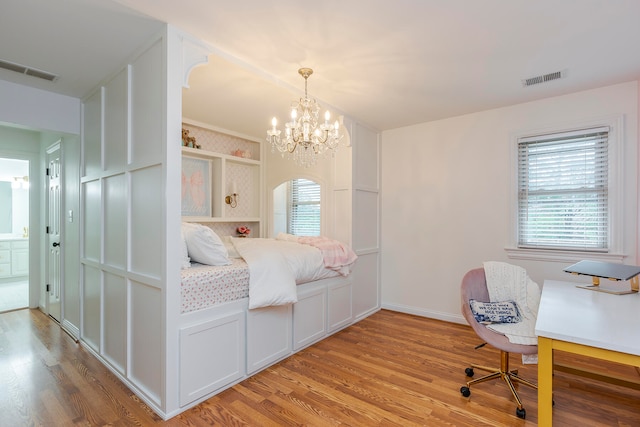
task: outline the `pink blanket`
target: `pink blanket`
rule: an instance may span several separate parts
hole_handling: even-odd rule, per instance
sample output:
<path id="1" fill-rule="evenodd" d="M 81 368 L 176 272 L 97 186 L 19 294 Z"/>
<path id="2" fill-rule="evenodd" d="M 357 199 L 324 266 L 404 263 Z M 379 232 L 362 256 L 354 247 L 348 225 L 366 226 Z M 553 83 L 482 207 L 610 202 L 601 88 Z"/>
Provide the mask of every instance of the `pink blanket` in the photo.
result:
<path id="1" fill-rule="evenodd" d="M 323 236 L 316 237 L 297 237 L 297 243 L 306 244 L 317 248 L 322 252 L 325 267 L 337 271 L 346 276 L 349 272 L 348 266 L 354 263 L 357 258 L 357 256 L 352 249 L 340 242 Z"/>

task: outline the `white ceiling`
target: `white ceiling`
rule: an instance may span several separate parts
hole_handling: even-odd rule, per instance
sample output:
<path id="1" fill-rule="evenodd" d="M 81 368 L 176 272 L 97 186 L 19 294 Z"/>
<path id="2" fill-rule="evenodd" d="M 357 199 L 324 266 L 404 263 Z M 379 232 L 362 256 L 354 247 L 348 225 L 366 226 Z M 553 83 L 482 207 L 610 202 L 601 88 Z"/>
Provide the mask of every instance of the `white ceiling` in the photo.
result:
<path id="1" fill-rule="evenodd" d="M 54 84 L 0 69 L 0 78 L 76 97 L 83 96 L 162 26 L 159 21 L 170 23 L 211 45 L 217 54 L 207 66 L 196 68 L 184 93 L 184 116 L 261 138 L 274 114 L 285 120 L 290 101 L 301 94 L 305 83 L 296 70 L 302 66 L 315 69 L 309 80 L 309 94 L 334 111 L 345 113 L 376 129 L 383 130 L 539 99 L 640 78 L 640 24 L 640 0 L 325 0 L 321 2 L 245 0 L 239 1 L 203 0 L 0 0 L 0 59 L 15 62 L 60 75 Z M 564 79 L 524 88 L 521 79 L 563 70 L 567 73 Z"/>

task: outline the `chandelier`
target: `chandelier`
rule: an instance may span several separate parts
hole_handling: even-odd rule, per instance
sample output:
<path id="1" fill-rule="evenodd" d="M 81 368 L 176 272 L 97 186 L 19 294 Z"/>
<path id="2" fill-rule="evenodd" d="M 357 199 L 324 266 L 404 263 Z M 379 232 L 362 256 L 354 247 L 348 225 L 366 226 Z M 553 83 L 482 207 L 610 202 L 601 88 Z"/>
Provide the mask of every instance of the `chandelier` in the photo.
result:
<path id="1" fill-rule="evenodd" d="M 314 71 L 309 68 L 299 68 L 298 73 L 305 79 L 305 97 L 292 103 L 291 116 L 291 121 L 285 124 L 285 133 L 281 137 L 281 132 L 277 127 L 277 118 L 272 118 L 272 128 L 267 131 L 267 141 L 271 143 L 273 153 L 277 149 L 283 156 L 292 157 L 297 164 L 306 167 L 314 165 L 318 157 L 335 152 L 342 136 L 339 122 L 330 123 L 330 112 L 326 111 L 323 124 L 318 122 L 319 106 L 315 99 L 310 99 L 307 94 L 307 79 Z"/>

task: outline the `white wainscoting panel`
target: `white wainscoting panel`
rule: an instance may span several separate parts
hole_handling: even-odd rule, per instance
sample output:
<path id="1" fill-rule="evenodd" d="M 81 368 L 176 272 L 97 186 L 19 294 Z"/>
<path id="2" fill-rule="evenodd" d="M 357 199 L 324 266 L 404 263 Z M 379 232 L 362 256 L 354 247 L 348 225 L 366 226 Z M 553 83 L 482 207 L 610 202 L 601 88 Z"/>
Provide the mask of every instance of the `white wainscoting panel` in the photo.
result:
<path id="1" fill-rule="evenodd" d="M 350 281 L 345 283 L 332 284 L 328 285 L 328 332 L 330 333 L 350 324 L 353 318 L 352 301 L 352 284 Z"/>
<path id="2" fill-rule="evenodd" d="M 106 171 L 115 171 L 122 170 L 127 162 L 127 142 L 128 132 L 127 109 L 128 101 L 127 90 L 128 70 L 126 67 L 112 79 L 106 86 L 104 90 L 104 150 L 105 162 L 104 166 Z"/>
<path id="3" fill-rule="evenodd" d="M 104 218 L 103 222 L 104 230 L 104 263 L 110 266 L 121 269 L 126 268 L 126 257 L 127 213 L 127 187 L 124 173 L 116 175 L 110 176 L 103 179 L 104 209 Z"/>
<path id="4" fill-rule="evenodd" d="M 101 262 L 102 223 L 101 200 L 101 185 L 100 180 L 96 180 L 82 183 L 82 204 L 83 232 L 81 236 L 83 244 L 83 252 L 82 256 L 87 259 L 96 262 Z"/>
<path id="5" fill-rule="evenodd" d="M 243 377 L 245 373 L 245 316 L 244 311 L 238 311 L 230 315 L 185 328 L 180 330 L 180 406 L 183 406 L 230 383 Z"/>
<path id="6" fill-rule="evenodd" d="M 128 377 L 146 393 L 150 399 L 159 404 L 162 391 L 162 379 L 163 359 L 162 338 L 164 332 L 162 328 L 162 314 L 159 308 L 162 307 L 162 290 L 134 281 L 130 281 L 129 344 L 129 364 Z"/>
<path id="7" fill-rule="evenodd" d="M 82 339 L 95 351 L 100 352 L 101 334 L 101 274 L 100 270 L 87 265 L 82 265 L 83 277 L 83 298 Z"/>
<path id="8" fill-rule="evenodd" d="M 98 176 L 102 171 L 102 136 L 101 132 L 102 110 L 102 92 L 99 90 L 85 101 L 83 105 L 84 124 L 83 145 L 82 156 L 83 154 L 83 168 L 81 172 L 81 176 Z"/>
<path id="9" fill-rule="evenodd" d="M 162 104 L 162 75 L 157 71 L 162 69 L 162 43 L 158 41 L 131 65 L 131 125 L 130 164 L 148 164 L 161 163 L 162 155 Z M 177 134 L 175 144 L 181 144 Z"/>
<path id="10" fill-rule="evenodd" d="M 126 357 L 127 309 L 127 295 L 126 278 L 108 273 L 104 273 L 104 299 L 103 303 L 104 315 L 104 324 L 109 326 L 104 329 L 103 346 L 103 354 L 120 374 L 125 375 Z"/>
<path id="11" fill-rule="evenodd" d="M 334 190 L 332 195 L 334 200 L 332 205 L 334 210 L 332 217 L 336 219 L 334 222 L 333 238 L 352 246 L 352 199 L 351 201 L 352 193 L 350 189 L 340 189 L 338 190 Z"/>
<path id="12" fill-rule="evenodd" d="M 327 312 L 326 293 L 325 287 L 320 287 L 313 290 L 298 293 L 298 301 L 293 306 L 293 349 L 297 350 L 318 340 L 325 336 L 327 331 L 326 312 Z"/>
<path id="13" fill-rule="evenodd" d="M 378 263 L 379 253 L 372 253 L 370 254 L 360 254 L 352 274 L 354 276 L 353 289 L 353 302 L 354 314 L 356 318 L 360 318 L 369 314 L 378 308 L 380 299 L 379 294 L 378 278 L 379 267 Z"/>
<path id="14" fill-rule="evenodd" d="M 354 160 L 355 173 L 354 180 L 354 186 L 357 188 L 379 189 L 379 151 L 378 134 L 362 126 L 357 126 L 357 136 L 354 140 L 355 149 L 357 153 Z"/>
<path id="15" fill-rule="evenodd" d="M 162 167 L 160 165 L 133 171 L 130 175 L 131 184 L 130 253 L 130 271 L 159 279 L 163 263 L 163 214 Z"/>
<path id="16" fill-rule="evenodd" d="M 379 250 L 379 193 L 374 191 L 356 190 L 354 197 L 354 219 L 353 223 L 354 233 L 354 238 L 353 245 L 357 253 L 363 250 Z"/>
<path id="17" fill-rule="evenodd" d="M 249 310 L 247 316 L 247 372 L 251 374 L 279 359 L 291 353 L 292 343 L 292 336 L 291 305 L 277 306 Z"/>

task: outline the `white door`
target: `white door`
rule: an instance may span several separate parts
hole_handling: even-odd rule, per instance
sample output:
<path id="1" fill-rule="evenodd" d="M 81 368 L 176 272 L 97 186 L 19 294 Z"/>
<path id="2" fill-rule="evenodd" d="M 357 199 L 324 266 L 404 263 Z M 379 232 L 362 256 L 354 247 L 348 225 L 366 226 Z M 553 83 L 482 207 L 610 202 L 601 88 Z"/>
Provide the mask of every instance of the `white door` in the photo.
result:
<path id="1" fill-rule="evenodd" d="M 47 245 L 46 268 L 47 303 L 49 315 L 60 323 L 61 317 L 61 209 L 61 159 L 60 140 L 47 149 L 47 205 L 46 232 L 45 244 Z"/>

